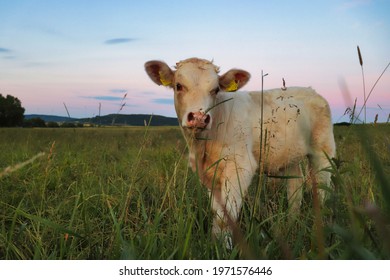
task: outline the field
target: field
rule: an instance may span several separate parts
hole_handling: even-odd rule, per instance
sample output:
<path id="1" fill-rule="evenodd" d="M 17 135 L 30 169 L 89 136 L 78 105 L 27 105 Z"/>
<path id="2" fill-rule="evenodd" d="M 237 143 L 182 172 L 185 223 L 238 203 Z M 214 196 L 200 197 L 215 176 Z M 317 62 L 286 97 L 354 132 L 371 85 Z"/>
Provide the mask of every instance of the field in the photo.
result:
<path id="1" fill-rule="evenodd" d="M 197 177 L 187 167 L 187 149 L 178 127 L 161 128 L 150 127 L 43 129 L 0 129 L 0 259 L 245 259 L 390 259 L 390 177 L 390 125 L 356 125 L 349 127 L 335 127 L 335 136 L 337 144 L 337 158 L 332 161 L 333 189 L 329 189 L 329 198 L 322 209 L 313 208 L 310 192 L 306 191 L 301 213 L 290 222 L 287 212 L 286 194 L 282 186 L 271 186 L 262 175 L 259 184 L 254 183 L 245 202 L 238 226 L 242 235 L 238 244 L 231 252 L 211 237 L 211 214 L 207 192 L 199 183 Z M 256 193 L 257 185 L 262 189 Z"/>

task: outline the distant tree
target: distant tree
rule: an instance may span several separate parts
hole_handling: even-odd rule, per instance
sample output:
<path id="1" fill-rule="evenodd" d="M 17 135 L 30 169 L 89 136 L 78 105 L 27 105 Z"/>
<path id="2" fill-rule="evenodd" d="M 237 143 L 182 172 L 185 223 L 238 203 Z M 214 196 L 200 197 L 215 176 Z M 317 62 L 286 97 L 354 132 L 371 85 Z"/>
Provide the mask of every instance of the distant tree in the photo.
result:
<path id="1" fill-rule="evenodd" d="M 46 127 L 46 124 L 44 120 L 38 117 L 37 118 L 25 119 L 23 122 L 23 127 Z"/>
<path id="2" fill-rule="evenodd" d="M 19 99 L 8 94 L 5 98 L 1 93 L 0 95 L 0 127 L 4 127 L 21 126 L 23 123 L 25 109 L 21 106 L 21 103 Z"/>
<path id="3" fill-rule="evenodd" d="M 59 126 L 60 125 L 56 122 L 50 121 L 52 122 L 48 122 L 47 125 L 47 127 L 54 128 L 58 128 Z"/>
<path id="4" fill-rule="evenodd" d="M 65 128 L 75 128 L 76 126 L 74 123 L 70 122 L 65 122 L 61 124 L 60 127 Z"/>

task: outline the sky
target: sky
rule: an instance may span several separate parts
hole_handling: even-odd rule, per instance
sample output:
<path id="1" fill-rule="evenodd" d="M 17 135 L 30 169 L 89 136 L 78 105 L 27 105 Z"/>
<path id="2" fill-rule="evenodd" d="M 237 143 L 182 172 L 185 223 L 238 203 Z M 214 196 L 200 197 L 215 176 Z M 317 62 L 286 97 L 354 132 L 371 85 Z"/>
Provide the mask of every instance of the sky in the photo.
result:
<path id="1" fill-rule="evenodd" d="M 99 114 L 104 115 L 119 112 L 125 114 L 148 114 L 175 116 L 172 91 L 154 84 L 145 73 L 144 62 L 151 60 L 163 60 L 169 65 L 190 57 L 198 57 L 211 60 L 221 68 L 221 74 L 232 68 L 244 69 L 251 73 L 252 78 L 242 90 L 261 90 L 261 71 L 268 74 L 264 80 L 264 89 L 280 88 L 284 77 L 287 86 L 310 86 L 329 101 L 334 122 L 349 120 L 343 113 L 357 99 L 358 110 L 362 105 L 365 97 L 390 61 L 390 0 L 373 0 L 281 1 L 243 0 L 237 1 L 223 0 L 174 1 L 148 0 L 143 1 L 33 0 L 0 0 L 0 92 L 3 96 L 9 94 L 19 98 L 27 114 L 44 114 L 66 116 L 65 103 L 71 117 L 93 117 Z M 376 114 L 382 122 L 387 121 L 390 113 L 390 69 L 387 69 L 368 98 L 366 121 L 373 122 Z M 363 58 L 364 85 L 357 52 L 358 44 Z"/>

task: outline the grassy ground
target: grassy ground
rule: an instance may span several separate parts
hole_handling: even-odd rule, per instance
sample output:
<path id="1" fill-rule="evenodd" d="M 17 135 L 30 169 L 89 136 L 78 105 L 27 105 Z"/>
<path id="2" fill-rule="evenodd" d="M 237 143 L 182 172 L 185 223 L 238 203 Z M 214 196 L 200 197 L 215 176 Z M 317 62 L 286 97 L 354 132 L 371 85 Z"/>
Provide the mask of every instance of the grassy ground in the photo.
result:
<path id="1" fill-rule="evenodd" d="M 329 199 L 319 214 L 313 211 L 310 195 L 306 194 L 301 214 L 288 222 L 286 211 L 286 195 L 283 187 L 271 186 L 264 177 L 261 182 L 260 203 L 255 204 L 255 186 L 251 187 L 249 195 L 245 202 L 239 224 L 242 234 L 241 245 L 228 252 L 222 244 L 212 239 L 210 226 L 211 218 L 207 193 L 187 166 L 186 146 L 178 128 L 94 128 L 72 129 L 0 129 L 0 259 L 227 259 L 250 258 L 277 259 L 316 259 L 320 258 L 341 259 L 390 259 L 389 223 L 390 201 L 389 193 L 390 155 L 390 125 L 335 127 L 338 155 L 331 170 L 335 187 L 330 193 Z M 25 166 L 17 165 L 29 160 Z"/>

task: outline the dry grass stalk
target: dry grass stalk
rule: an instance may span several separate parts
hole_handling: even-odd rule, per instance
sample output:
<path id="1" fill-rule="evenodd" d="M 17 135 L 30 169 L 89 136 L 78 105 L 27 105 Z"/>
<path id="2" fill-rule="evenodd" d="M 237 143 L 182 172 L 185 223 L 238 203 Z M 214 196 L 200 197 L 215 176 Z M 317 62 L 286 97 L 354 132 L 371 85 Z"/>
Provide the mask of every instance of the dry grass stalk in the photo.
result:
<path id="1" fill-rule="evenodd" d="M 53 142 L 49 151 L 49 153 L 47 157 L 48 164 L 47 165 L 45 170 L 45 174 L 48 175 L 50 164 L 53 154 L 56 141 L 53 141 Z"/>
<path id="2" fill-rule="evenodd" d="M 43 152 L 41 152 L 36 155 L 28 160 L 25 161 L 17 164 L 13 166 L 9 166 L 4 169 L 0 174 L 0 178 L 1 178 L 10 174 L 32 163 L 37 159 L 40 157 L 44 156 L 46 154 Z"/>
<path id="3" fill-rule="evenodd" d="M 357 46 L 359 61 L 361 67 L 362 73 L 363 86 L 364 98 L 364 102 L 362 107 L 356 119 L 359 118 L 360 115 L 363 110 L 364 110 L 364 123 L 366 123 L 366 105 L 368 100 L 377 84 L 390 65 L 390 63 L 387 64 L 387 65 L 379 77 L 374 84 L 369 93 L 367 97 L 366 98 L 365 83 L 364 72 L 363 65 L 363 61 L 361 53 L 359 46 Z"/>
<path id="4" fill-rule="evenodd" d="M 364 110 L 364 123 L 366 123 L 366 98 L 365 81 L 363 65 L 363 61 L 361 53 L 359 46 L 357 46 L 358 55 L 362 73 L 363 88 L 364 98 L 364 102 L 363 106 Z"/>
<path id="5" fill-rule="evenodd" d="M 64 101 L 63 104 L 67 113 L 69 120 L 71 117 L 69 111 Z"/>
<path id="6" fill-rule="evenodd" d="M 376 125 L 378 120 L 378 114 L 376 114 L 374 122 L 374 125 Z"/>
<path id="7" fill-rule="evenodd" d="M 363 61 L 359 46 L 357 46 L 357 48 L 359 59 L 360 65 L 363 66 Z"/>
<path id="8" fill-rule="evenodd" d="M 122 99 L 121 100 L 119 109 L 114 117 L 112 121 L 112 124 L 110 125 L 114 125 L 115 123 L 116 118 L 118 115 L 123 109 L 126 104 L 126 102 L 124 102 L 127 96 L 127 92 L 126 91 Z"/>
<path id="9" fill-rule="evenodd" d="M 346 109 L 343 116 L 348 115 L 349 115 L 351 125 L 353 122 L 354 124 L 354 119 L 356 118 L 357 120 L 357 117 L 355 117 L 355 113 L 356 109 L 357 98 L 355 98 L 355 100 L 354 105 L 352 109 L 350 107 L 346 107 L 348 108 Z"/>

